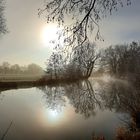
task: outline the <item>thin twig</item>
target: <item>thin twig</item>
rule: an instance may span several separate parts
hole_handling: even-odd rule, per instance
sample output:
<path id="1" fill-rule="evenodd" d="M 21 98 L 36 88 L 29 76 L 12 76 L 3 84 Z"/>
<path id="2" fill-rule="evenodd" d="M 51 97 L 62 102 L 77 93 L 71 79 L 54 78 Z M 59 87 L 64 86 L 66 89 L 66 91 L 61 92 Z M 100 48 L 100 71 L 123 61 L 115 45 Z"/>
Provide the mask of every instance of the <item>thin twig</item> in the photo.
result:
<path id="1" fill-rule="evenodd" d="M 0 140 L 4 140 L 8 133 L 8 132 L 10 129 L 13 123 L 12 121 L 9 126 L 6 130 L 2 136 Z"/>

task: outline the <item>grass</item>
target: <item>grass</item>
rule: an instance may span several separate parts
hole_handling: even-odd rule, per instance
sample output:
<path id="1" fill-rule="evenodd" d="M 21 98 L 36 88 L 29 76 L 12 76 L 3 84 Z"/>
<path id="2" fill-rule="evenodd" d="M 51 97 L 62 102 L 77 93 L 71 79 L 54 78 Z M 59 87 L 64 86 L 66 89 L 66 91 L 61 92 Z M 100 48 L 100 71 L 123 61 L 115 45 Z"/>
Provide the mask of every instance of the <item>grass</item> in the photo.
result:
<path id="1" fill-rule="evenodd" d="M 41 78 L 43 76 L 41 75 L 27 75 L 15 74 L 17 75 L 13 74 L 7 74 L 5 75 L 0 75 L 0 82 L 12 82 L 25 81 L 35 81 Z"/>

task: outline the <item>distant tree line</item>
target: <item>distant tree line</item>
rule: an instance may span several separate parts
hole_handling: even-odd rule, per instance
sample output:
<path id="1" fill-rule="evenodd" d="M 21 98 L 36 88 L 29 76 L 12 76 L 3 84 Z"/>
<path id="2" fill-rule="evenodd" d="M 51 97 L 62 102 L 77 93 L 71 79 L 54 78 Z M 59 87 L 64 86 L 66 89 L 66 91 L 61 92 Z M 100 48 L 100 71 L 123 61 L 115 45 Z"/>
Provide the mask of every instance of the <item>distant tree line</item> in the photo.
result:
<path id="1" fill-rule="evenodd" d="M 26 66 L 19 66 L 18 64 L 10 65 L 11 64 L 7 62 L 3 62 L 0 66 L 0 74 L 3 74 L 1 75 L 6 74 L 31 74 L 29 75 L 43 74 L 43 69 L 39 66 L 38 65 L 33 63 Z"/>

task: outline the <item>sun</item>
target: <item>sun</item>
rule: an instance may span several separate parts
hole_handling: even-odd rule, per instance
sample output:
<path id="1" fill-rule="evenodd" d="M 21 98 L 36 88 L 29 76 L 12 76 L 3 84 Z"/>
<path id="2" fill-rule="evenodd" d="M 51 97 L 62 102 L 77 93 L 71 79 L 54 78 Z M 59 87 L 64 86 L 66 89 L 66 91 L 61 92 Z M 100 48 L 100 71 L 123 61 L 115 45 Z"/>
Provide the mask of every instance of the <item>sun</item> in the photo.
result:
<path id="1" fill-rule="evenodd" d="M 60 31 L 60 27 L 59 29 L 56 24 L 47 24 L 44 26 L 43 27 L 41 31 L 41 38 L 42 42 L 45 47 L 51 46 L 51 45 L 56 43 L 58 40 L 58 35 L 59 37 L 58 32 Z"/>

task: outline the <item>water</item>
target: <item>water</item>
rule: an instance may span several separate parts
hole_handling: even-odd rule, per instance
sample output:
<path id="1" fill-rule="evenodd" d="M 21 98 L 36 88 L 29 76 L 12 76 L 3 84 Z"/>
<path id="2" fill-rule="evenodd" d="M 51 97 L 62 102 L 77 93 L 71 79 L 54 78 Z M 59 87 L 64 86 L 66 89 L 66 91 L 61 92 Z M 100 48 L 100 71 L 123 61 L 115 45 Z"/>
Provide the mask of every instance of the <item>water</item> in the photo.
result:
<path id="1" fill-rule="evenodd" d="M 128 119 L 130 116 L 132 111 L 132 107 L 136 108 L 137 101 L 136 96 L 132 96 L 132 92 L 134 89 L 129 86 L 126 82 L 120 81 L 109 81 L 92 80 L 88 81 L 83 81 L 67 85 L 49 86 L 36 87 L 19 89 L 12 89 L 1 92 L 0 97 L 0 138 L 1 138 L 12 121 L 12 124 L 5 136 L 4 139 L 9 140 L 92 140 L 92 137 L 94 134 L 98 136 L 103 136 L 107 139 L 113 139 L 116 134 L 116 130 L 118 127 L 126 125 L 126 118 Z M 135 99 L 135 103 L 133 107 L 133 105 Z"/>

